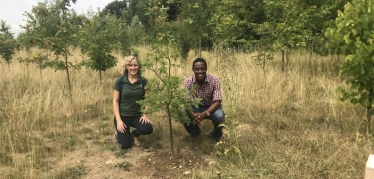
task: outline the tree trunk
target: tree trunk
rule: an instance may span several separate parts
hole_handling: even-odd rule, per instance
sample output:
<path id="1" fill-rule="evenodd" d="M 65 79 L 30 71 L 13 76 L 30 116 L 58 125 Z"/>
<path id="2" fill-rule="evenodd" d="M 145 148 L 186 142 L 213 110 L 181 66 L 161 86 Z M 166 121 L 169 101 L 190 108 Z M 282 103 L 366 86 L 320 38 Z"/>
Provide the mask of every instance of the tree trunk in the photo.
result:
<path id="1" fill-rule="evenodd" d="M 167 105 L 167 110 L 169 125 L 170 138 L 171 150 L 172 155 L 174 156 L 174 145 L 173 138 L 172 125 L 172 121 L 170 108 L 170 104 Z"/>
<path id="2" fill-rule="evenodd" d="M 40 78 L 42 81 L 42 66 L 40 64 L 39 68 Z"/>
<path id="3" fill-rule="evenodd" d="M 99 73 L 99 77 L 101 83 L 102 81 L 102 71 L 100 69 Z"/>
<path id="4" fill-rule="evenodd" d="M 313 49 L 315 40 L 314 37 L 310 46 L 311 48 L 309 50 L 308 60 L 307 60 L 309 65 L 311 66 L 312 60 L 313 51 L 314 47 Z"/>
<path id="5" fill-rule="evenodd" d="M 72 90 L 69 71 L 68 61 L 68 57 L 66 44 L 65 45 L 65 54 L 64 52 L 65 64 L 66 70 L 64 71 L 66 71 L 68 83 L 69 91 L 70 98 L 72 99 Z"/>
<path id="6" fill-rule="evenodd" d="M 291 49 L 288 45 L 286 49 L 286 53 L 285 64 L 286 62 L 285 67 L 286 77 L 287 79 L 288 73 L 289 64 L 290 58 Z"/>
<path id="7" fill-rule="evenodd" d="M 370 111 L 372 107 L 370 106 L 371 107 L 367 107 L 366 112 L 367 112 L 366 117 L 366 121 L 367 119 L 366 124 L 366 131 L 368 136 L 370 136 L 371 132 L 371 116 Z"/>
<path id="8" fill-rule="evenodd" d="M 174 156 L 174 144 L 173 139 L 172 124 L 172 120 L 170 108 L 171 100 L 171 98 L 167 104 L 167 111 L 169 123 L 170 137 L 171 151 L 173 158 Z M 168 81 L 170 81 L 171 75 L 171 60 L 168 56 L 167 60 L 168 59 L 169 66 L 168 71 L 169 69 L 168 74 Z M 172 90 L 169 90 L 170 94 L 170 96 L 173 96 L 173 94 Z"/>
<path id="9" fill-rule="evenodd" d="M 280 51 L 282 52 L 282 67 L 281 68 L 283 73 L 285 69 L 285 51 L 284 50 Z"/>
<path id="10" fill-rule="evenodd" d="M 201 50 L 202 52 L 201 47 L 201 35 L 199 38 L 199 56 L 200 58 L 202 54 Z"/>
<path id="11" fill-rule="evenodd" d="M 368 99 L 369 104 L 366 109 L 366 131 L 368 136 L 370 136 L 372 134 L 371 123 L 371 111 L 370 111 L 372 108 L 373 103 L 373 99 L 370 97 L 374 95 L 374 89 L 370 89 L 372 90 L 369 90 L 369 101 Z"/>
<path id="12" fill-rule="evenodd" d="M 264 87 L 266 90 L 266 62 L 267 58 L 266 60 L 267 57 L 265 53 L 264 51 L 264 53 L 263 56 L 264 54 L 262 61 L 263 59 L 262 66 L 263 73 L 264 79 Z"/>
<path id="13" fill-rule="evenodd" d="M 64 43 L 64 47 L 63 54 L 65 61 L 65 69 L 67 76 L 68 85 L 70 101 L 72 102 L 72 89 L 71 84 L 69 71 L 68 56 L 68 48 L 69 48 L 67 44 L 67 40 L 65 39 Z M 66 17 L 66 13 L 65 6 L 62 12 L 62 22 L 65 23 L 66 19 L 63 17 Z M 65 35 L 65 32 L 64 33 Z"/>
<path id="14" fill-rule="evenodd" d="M 312 68 L 313 64 L 312 58 L 313 52 L 309 52 L 307 63 L 308 67 L 311 68 Z"/>

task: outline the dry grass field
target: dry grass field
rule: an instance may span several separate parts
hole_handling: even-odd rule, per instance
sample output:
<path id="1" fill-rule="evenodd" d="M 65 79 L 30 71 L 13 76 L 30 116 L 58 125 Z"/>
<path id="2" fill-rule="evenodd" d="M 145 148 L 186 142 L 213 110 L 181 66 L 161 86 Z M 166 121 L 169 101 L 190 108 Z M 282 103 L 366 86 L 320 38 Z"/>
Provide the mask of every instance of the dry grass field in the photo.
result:
<path id="1" fill-rule="evenodd" d="M 104 72 L 102 82 L 97 72 L 85 68 L 71 71 L 73 101 L 69 101 L 69 95 L 65 71 L 43 70 L 42 79 L 38 70 L 33 64 L 28 65 L 20 63 L 15 60 L 8 66 L 4 60 L 0 61 L 0 153 L 0 178 L 21 179 L 54 178 L 58 179 L 73 178 L 135 178 L 193 178 L 197 179 L 210 178 L 244 178 L 292 179 L 309 178 L 363 178 L 367 157 L 373 150 L 372 138 L 364 136 L 365 122 L 365 109 L 339 100 L 338 86 L 345 87 L 345 82 L 338 77 L 338 63 L 344 58 L 335 56 L 324 57 L 316 55 L 310 56 L 302 51 L 292 52 L 287 72 L 281 72 L 281 54 L 274 54 L 274 59 L 265 65 L 265 74 L 252 58 L 253 54 L 238 52 L 211 51 L 201 53 L 208 63 L 208 72 L 220 77 L 224 97 L 223 108 L 226 114 L 226 125 L 223 142 L 215 145 L 202 136 L 194 140 L 189 137 L 181 124 L 173 123 L 174 139 L 177 152 L 174 156 L 170 155 L 170 145 L 167 119 L 154 113 L 151 118 L 155 129 L 152 135 L 139 137 L 144 146 L 123 151 L 119 149 L 112 136 L 114 131 L 112 106 L 113 86 L 115 79 L 121 75 L 119 66 Z M 184 78 L 192 74 L 191 64 L 196 56 L 191 52 L 187 61 L 179 61 L 185 68 L 173 69 L 173 74 Z M 71 62 L 80 61 L 82 57 L 77 51 L 69 58 Z M 207 120 L 202 127 L 204 132 L 209 132 L 212 126 Z M 24 52 L 18 52 L 14 59 L 29 56 Z M 145 71 L 145 77 L 149 78 L 154 77 L 150 71 Z M 140 57 L 144 57 L 147 49 L 142 49 Z"/>

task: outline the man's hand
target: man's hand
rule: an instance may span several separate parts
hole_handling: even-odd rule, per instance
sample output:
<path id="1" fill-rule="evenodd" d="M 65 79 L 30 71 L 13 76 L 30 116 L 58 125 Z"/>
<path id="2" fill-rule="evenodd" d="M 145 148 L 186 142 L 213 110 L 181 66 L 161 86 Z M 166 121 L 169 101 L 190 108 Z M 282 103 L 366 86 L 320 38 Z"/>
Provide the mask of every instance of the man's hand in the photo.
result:
<path id="1" fill-rule="evenodd" d="M 204 118 L 201 116 L 204 114 L 200 113 L 193 113 L 194 118 L 193 123 L 194 124 L 202 125 L 203 124 L 202 121 Z"/>

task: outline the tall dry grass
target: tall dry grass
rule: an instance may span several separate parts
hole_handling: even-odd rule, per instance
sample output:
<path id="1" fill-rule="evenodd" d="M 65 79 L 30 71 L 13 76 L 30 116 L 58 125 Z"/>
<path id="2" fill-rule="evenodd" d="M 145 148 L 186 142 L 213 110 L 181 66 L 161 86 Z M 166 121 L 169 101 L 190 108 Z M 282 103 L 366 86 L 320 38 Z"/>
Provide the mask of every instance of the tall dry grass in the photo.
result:
<path id="1" fill-rule="evenodd" d="M 218 64 L 216 71 L 220 75 L 223 82 L 224 92 L 231 101 L 224 102 L 224 104 L 233 104 L 228 110 L 230 115 L 227 122 L 231 125 L 229 133 L 234 140 L 230 140 L 228 144 L 223 145 L 218 153 L 228 162 L 223 165 L 221 170 L 228 176 L 238 178 L 362 178 L 366 160 L 368 155 L 371 151 L 371 139 L 362 138 L 364 110 L 358 106 L 354 106 L 346 102 L 339 101 L 338 86 L 344 87 L 345 82 L 338 78 L 338 64 L 342 57 L 334 56 L 327 57 L 315 56 L 309 57 L 307 53 L 298 52 L 291 55 L 288 72 L 281 72 L 281 54 L 274 54 L 275 59 L 267 64 L 265 76 L 260 67 L 255 65 L 250 55 L 241 53 L 233 54 L 221 60 L 231 61 L 232 69 Z M 231 91 L 225 85 L 231 86 Z M 231 74 L 226 75 L 227 71 Z"/>
<path id="2" fill-rule="evenodd" d="M 346 85 L 344 81 L 337 77 L 339 64 L 343 57 L 310 55 L 301 51 L 292 53 L 287 72 L 281 72 L 281 54 L 274 54 L 274 60 L 267 63 L 265 74 L 252 58 L 253 54 L 231 51 L 221 51 L 202 52 L 202 57 L 208 61 L 208 72 L 220 77 L 224 97 L 223 106 L 226 116 L 225 141 L 215 146 L 202 143 L 198 152 L 215 157 L 217 161 L 215 165 L 205 171 L 194 171 L 193 178 L 363 178 L 366 159 L 372 151 L 372 140 L 363 136 L 365 110 L 362 107 L 339 101 L 338 87 Z M 82 165 L 54 168 L 62 163 L 57 160 L 76 150 L 83 150 L 91 145 L 99 146 L 117 153 L 121 151 L 109 139 L 113 131 L 112 116 L 112 87 L 115 80 L 121 74 L 120 66 L 106 71 L 100 83 L 98 72 L 86 69 L 71 71 L 73 102 L 70 102 L 65 71 L 44 70 L 41 79 L 38 69 L 31 65 L 21 64 L 15 61 L 9 67 L 1 60 L 0 94 L 0 130 L 0 178 L 68 178 L 74 176 L 84 176 L 86 168 Z M 155 132 L 148 139 L 168 144 L 168 121 L 154 115 Z M 185 61 L 180 62 L 185 68 L 173 69 L 173 74 L 184 78 L 192 74 L 191 64 L 196 56 L 190 52 L 190 57 Z M 174 136 L 187 136 L 182 126 L 175 123 Z M 71 61 L 78 61 L 82 58 L 78 52 L 74 52 Z M 177 140 L 177 146 L 187 146 L 184 140 Z M 17 57 L 27 57 L 26 52 L 18 52 Z M 144 75 L 149 78 L 154 75 L 147 70 Z M 143 48 L 140 57 L 144 57 L 147 51 Z M 207 132 L 211 126 L 207 125 L 202 128 Z"/>

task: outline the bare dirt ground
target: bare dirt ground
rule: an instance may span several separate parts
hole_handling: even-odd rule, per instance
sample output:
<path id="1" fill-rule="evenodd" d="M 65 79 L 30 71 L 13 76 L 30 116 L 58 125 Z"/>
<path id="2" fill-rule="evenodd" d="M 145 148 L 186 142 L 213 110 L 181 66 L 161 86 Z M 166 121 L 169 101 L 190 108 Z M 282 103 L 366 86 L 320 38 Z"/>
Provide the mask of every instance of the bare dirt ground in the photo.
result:
<path id="1" fill-rule="evenodd" d="M 192 178 L 197 171 L 200 173 L 206 171 L 216 163 L 210 155 L 202 155 L 201 152 L 194 152 L 194 150 L 199 150 L 199 148 L 193 145 L 180 148 L 177 141 L 184 140 L 175 138 L 175 153 L 173 156 L 170 149 L 170 143 L 162 144 L 157 143 L 151 147 L 144 147 L 148 141 L 142 141 L 143 145 L 141 146 L 135 146 L 130 149 L 124 151 L 119 156 L 118 152 L 122 152 L 120 148 L 115 151 L 107 150 L 100 146 L 92 144 L 92 141 L 88 141 L 85 148 L 75 150 L 70 153 L 66 153 L 64 157 L 56 164 L 56 168 L 65 168 L 81 165 L 85 167 L 85 174 L 83 178 L 88 179 L 156 179 L 160 178 L 164 179 L 185 178 Z M 202 137 L 195 142 L 207 142 L 210 145 L 214 145 L 210 140 L 210 144 L 208 139 Z M 116 141 L 108 137 L 108 142 L 116 143 Z"/>

